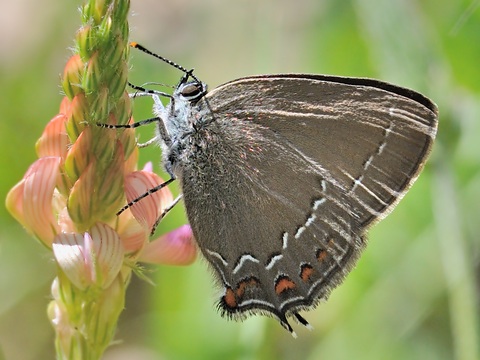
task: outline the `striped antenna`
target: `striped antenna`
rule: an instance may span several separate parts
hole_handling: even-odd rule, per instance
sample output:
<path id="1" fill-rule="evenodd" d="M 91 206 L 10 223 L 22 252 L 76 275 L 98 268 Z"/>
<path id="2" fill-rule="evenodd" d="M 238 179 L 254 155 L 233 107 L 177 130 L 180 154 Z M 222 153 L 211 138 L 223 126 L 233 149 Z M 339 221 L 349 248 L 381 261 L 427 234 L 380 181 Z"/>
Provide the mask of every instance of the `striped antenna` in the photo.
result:
<path id="1" fill-rule="evenodd" d="M 186 77 L 186 78 L 191 77 L 196 81 L 200 84 L 200 82 L 193 74 L 194 69 L 188 70 L 184 67 L 174 62 L 155 53 L 154 53 L 136 42 L 130 42 L 130 46 L 139 50 L 156 58 L 161 60 L 174 67 L 185 73 Z"/>

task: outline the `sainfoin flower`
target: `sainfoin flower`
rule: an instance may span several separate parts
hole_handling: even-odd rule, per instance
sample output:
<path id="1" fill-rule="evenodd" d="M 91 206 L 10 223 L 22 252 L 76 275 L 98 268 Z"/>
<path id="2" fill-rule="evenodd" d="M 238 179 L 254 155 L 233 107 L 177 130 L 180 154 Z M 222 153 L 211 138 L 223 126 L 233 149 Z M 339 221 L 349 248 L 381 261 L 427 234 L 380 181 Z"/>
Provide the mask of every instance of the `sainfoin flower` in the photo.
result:
<path id="1" fill-rule="evenodd" d="M 100 209 L 92 209 L 93 205 L 102 206 L 91 201 L 92 193 L 97 193 L 96 197 L 108 201 L 109 194 L 116 191 L 110 187 L 117 184 L 120 193 L 124 191 L 126 201 L 130 202 L 157 185 L 165 182 L 153 172 L 151 164 L 147 164 L 142 170 L 135 170 L 138 154 L 135 148 L 128 159 L 119 161 L 122 166 L 119 172 L 104 173 L 101 180 L 104 186 L 96 187 L 97 179 L 89 176 L 95 163 L 80 165 L 85 170 L 74 183 L 65 174 L 66 161 L 70 161 L 74 158 L 84 162 L 92 155 L 88 152 L 92 140 L 82 141 L 90 131 L 85 128 L 78 138 L 76 143 L 70 143 L 65 127 L 72 114 L 72 102 L 64 98 L 58 115 L 49 122 L 37 143 L 37 153 L 39 157 L 29 168 L 20 182 L 12 188 L 7 197 L 7 207 L 13 216 L 31 233 L 46 246 L 53 249 L 57 260 L 61 262 L 66 251 L 55 251 L 60 244 L 75 244 L 83 249 L 83 240 L 88 237 L 95 243 L 103 239 L 118 247 L 117 251 L 135 260 L 181 265 L 191 263 L 195 258 L 195 249 L 191 237 L 191 231 L 188 226 L 184 226 L 151 242 L 149 240 L 150 230 L 163 211 L 173 200 L 172 194 L 167 187 L 143 199 L 124 211 L 118 217 L 114 214 L 121 206 L 112 207 L 112 211 L 102 216 L 105 222 L 97 222 L 89 227 L 89 231 L 82 231 L 85 224 L 93 223 L 89 212 L 98 213 Z M 70 215 L 69 202 L 75 204 L 75 211 L 74 220 Z M 72 189 L 77 191 L 73 194 L 78 198 L 71 200 Z M 83 219 L 83 223 L 77 223 L 75 219 Z M 114 178 L 123 176 L 120 182 Z M 113 130 L 101 129 L 106 133 Z M 165 254 L 171 254 L 170 259 Z"/>
<path id="2" fill-rule="evenodd" d="M 48 309 L 49 318 L 56 332 L 57 358 L 74 358 L 97 359 L 112 340 L 118 317 L 123 309 L 125 293 L 131 274 L 139 261 L 177 265 L 190 264 L 195 259 L 196 249 L 190 227 L 186 225 L 150 242 L 150 234 L 152 227 L 173 198 L 167 187 L 137 202 L 117 216 L 117 212 L 125 203 L 133 200 L 164 181 L 152 171 L 150 163 L 141 170 L 137 169 L 138 153 L 133 129 L 113 130 L 98 126 L 102 123 L 121 124 L 132 122 L 130 100 L 125 88 L 127 82 L 128 30 L 127 16 L 129 1 L 88 1 L 82 9 L 83 26 L 77 33 L 78 52 L 66 63 L 63 79 L 63 88 L 66 95 L 61 103 L 59 113 L 48 123 L 36 145 L 38 159 L 29 167 L 22 180 L 11 189 L 6 200 L 7 210 L 37 239 L 51 250 L 58 267 L 58 274 L 52 285 L 52 300 Z"/>

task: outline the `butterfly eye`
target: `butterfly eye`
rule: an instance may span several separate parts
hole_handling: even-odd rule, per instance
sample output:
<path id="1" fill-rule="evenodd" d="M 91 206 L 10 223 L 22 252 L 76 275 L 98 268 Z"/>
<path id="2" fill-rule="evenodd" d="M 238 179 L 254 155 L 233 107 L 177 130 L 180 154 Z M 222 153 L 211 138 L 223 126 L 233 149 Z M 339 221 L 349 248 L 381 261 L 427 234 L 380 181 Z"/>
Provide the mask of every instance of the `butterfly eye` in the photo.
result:
<path id="1" fill-rule="evenodd" d="M 202 83 L 198 82 L 192 82 L 186 84 L 182 86 L 179 90 L 180 95 L 186 99 L 186 100 L 193 101 L 199 100 L 204 94 L 205 92 L 204 86 Z"/>

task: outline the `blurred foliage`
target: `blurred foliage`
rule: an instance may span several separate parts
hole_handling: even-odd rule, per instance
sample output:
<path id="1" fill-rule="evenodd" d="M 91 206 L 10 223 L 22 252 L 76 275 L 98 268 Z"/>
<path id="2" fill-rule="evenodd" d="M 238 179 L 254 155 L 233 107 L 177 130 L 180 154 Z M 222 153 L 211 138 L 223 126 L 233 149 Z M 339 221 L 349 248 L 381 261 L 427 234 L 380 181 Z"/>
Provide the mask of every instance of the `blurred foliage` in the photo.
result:
<path id="1" fill-rule="evenodd" d="M 260 73 L 299 72 L 374 77 L 423 92 L 438 104 L 440 111 L 439 135 L 430 160 L 423 174 L 394 212 L 371 231 L 370 245 L 356 268 L 325 304 L 304 315 L 316 329 L 311 333 L 296 326 L 299 338 L 295 340 L 272 319 L 255 317 L 240 323 L 224 321 L 213 306 L 218 296 L 205 260 L 186 268 L 162 267 L 151 271 L 157 287 L 134 278 L 128 292 L 127 308 L 121 319 L 117 338 L 122 341 L 107 352 L 106 359 L 118 359 L 122 355 L 138 359 L 460 359 L 478 359 L 480 286 L 480 140 L 480 1 L 414 0 L 324 0 L 320 1 L 250 0 L 231 2 L 217 0 L 175 1 L 142 0 L 132 2 L 131 38 L 188 68 L 195 67 L 197 76 L 212 87 L 237 77 Z M 6 4 L 0 23 L 3 35 L 0 59 L 1 107 L 0 138 L 1 156 L 0 195 L 4 199 L 7 192 L 23 175 L 35 158 L 34 145 L 49 119 L 56 114 L 61 99 L 59 81 L 79 20 L 75 2 L 30 2 L 23 0 Z M 53 264 L 47 251 L 26 234 L 0 206 L 0 296 L 0 359 L 53 359 L 53 333 L 46 316 L 50 282 L 54 275 Z M 141 53 L 132 51 L 131 81 L 139 85 L 150 80 L 174 85 L 180 76 L 176 70 Z M 162 224 L 160 231 L 166 231 L 185 222 L 182 208 L 178 207 Z M 149 99 L 140 99 L 135 104 L 136 120 L 151 116 Z M 158 149 L 142 149 L 142 162 L 152 161 L 160 171 Z M 139 130 L 141 140 L 148 140 L 154 128 Z"/>

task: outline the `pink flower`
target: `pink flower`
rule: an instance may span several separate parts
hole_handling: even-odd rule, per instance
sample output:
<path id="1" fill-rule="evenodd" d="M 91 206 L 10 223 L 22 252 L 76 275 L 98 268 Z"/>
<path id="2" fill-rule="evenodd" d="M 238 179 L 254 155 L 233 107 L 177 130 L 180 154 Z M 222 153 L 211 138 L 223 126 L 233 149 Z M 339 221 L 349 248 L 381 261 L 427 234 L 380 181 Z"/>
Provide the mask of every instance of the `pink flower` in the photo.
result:
<path id="1" fill-rule="evenodd" d="M 11 189 L 6 198 L 7 209 L 21 224 L 51 251 L 57 264 L 57 275 L 52 286 L 52 299 L 48 308 L 48 315 L 56 334 L 55 346 L 58 358 L 73 358 L 98 359 L 113 339 L 118 318 L 124 307 L 125 292 L 133 269 L 138 268 L 137 261 L 180 265 L 189 264 L 195 259 L 196 249 L 190 227 L 184 226 L 150 242 L 150 234 L 152 227 L 172 201 L 172 195 L 166 187 L 137 202 L 117 216 L 117 212 L 123 206 L 164 181 L 151 171 L 151 164 L 142 170 L 137 170 L 138 152 L 134 129 L 113 130 L 102 127 L 97 124 L 114 124 L 123 125 L 133 121 L 130 97 L 126 91 L 128 72 L 128 23 L 129 1 L 92 1 L 86 2 L 81 8 L 83 24 L 76 34 L 76 52 L 67 63 L 63 74 L 62 85 L 66 96 L 61 103 L 59 114 L 48 123 L 36 146 L 38 158 L 30 167 L 18 184 Z"/>
<path id="2" fill-rule="evenodd" d="M 50 247 L 56 234 L 60 231 L 60 227 L 55 217 L 54 204 L 60 195 L 54 190 L 58 179 L 61 157 L 49 156 L 39 159 L 31 165 L 21 181 L 11 189 L 7 196 L 6 203 L 7 208 L 17 221 L 21 223 L 26 229 L 47 246 Z"/>
<path id="3" fill-rule="evenodd" d="M 184 225 L 162 236 L 156 240 L 147 244 L 145 250 L 141 256 L 140 261 L 152 263 L 159 263 L 171 265 L 188 264 L 194 261 L 196 257 L 197 251 L 193 238 L 191 229 L 189 225 Z"/>
<path id="4" fill-rule="evenodd" d="M 71 282 L 80 289 L 84 290 L 91 286 L 96 286 L 104 289 L 109 287 L 120 271 L 123 261 L 124 252 L 122 243 L 118 235 L 112 228 L 105 224 L 98 223 L 88 231 L 83 234 L 75 233 L 61 233 L 56 236 L 53 245 L 53 252 L 58 263 Z"/>
<path id="5" fill-rule="evenodd" d="M 101 269 L 92 268 L 93 260 L 87 261 L 89 253 L 83 248 L 89 244 L 95 244 L 99 248 L 106 246 L 114 246 L 110 251 L 118 251 L 117 255 L 105 260 L 118 262 L 118 255 L 127 256 L 129 261 L 138 259 L 156 263 L 183 265 L 193 262 L 196 256 L 196 246 L 189 226 L 182 227 L 151 242 L 149 240 L 151 228 L 165 209 L 174 199 L 167 187 L 148 196 L 130 207 L 119 216 L 114 216 L 122 203 L 111 199 L 113 195 L 126 193 L 122 197 L 129 202 L 164 181 L 151 170 L 151 164 L 147 164 L 143 170 L 135 170 L 137 155 L 137 150 L 131 152 L 128 159 L 124 161 L 122 143 L 115 139 L 115 131 L 101 128 L 103 141 L 112 141 L 116 146 L 117 159 L 109 161 L 114 164 L 99 177 L 100 160 L 92 157 L 91 150 L 96 140 L 92 127 L 86 127 L 80 133 L 73 144 L 70 143 L 66 127 L 76 112 L 75 106 L 81 104 L 75 99 L 71 102 L 67 99 L 62 102 L 61 113 L 53 118 L 47 125 L 36 146 L 37 152 L 40 158 L 33 163 L 19 183 L 12 188 L 7 197 L 6 204 L 10 212 L 28 231 L 49 248 L 53 248 L 55 257 L 66 273 L 75 284 L 86 283 L 77 279 L 92 278 L 94 272 L 117 269 L 117 265 L 102 265 Z M 108 236 L 95 238 L 99 228 L 103 229 Z M 102 276 L 109 278 L 109 274 L 103 272 Z M 72 252 L 66 251 L 66 247 L 70 247 Z M 97 242 L 108 241 L 103 245 Z M 73 274 L 72 269 L 79 273 Z M 82 256 L 76 253 L 82 251 Z M 80 269 L 86 269 L 84 274 Z M 102 213 L 105 208 L 108 212 Z M 98 258 L 94 261 L 102 261 Z"/>

